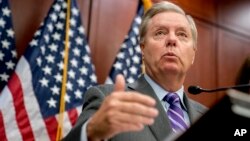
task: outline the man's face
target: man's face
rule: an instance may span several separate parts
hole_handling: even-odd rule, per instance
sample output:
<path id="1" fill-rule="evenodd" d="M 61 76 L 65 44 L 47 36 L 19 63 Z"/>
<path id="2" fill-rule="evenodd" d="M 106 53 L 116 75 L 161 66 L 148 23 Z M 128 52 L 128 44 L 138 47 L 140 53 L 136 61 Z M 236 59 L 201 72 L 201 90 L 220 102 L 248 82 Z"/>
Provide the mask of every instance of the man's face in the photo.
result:
<path id="1" fill-rule="evenodd" d="M 159 73 L 171 74 L 184 75 L 193 63 L 195 55 L 195 51 L 193 37 L 192 39 L 191 29 L 186 17 L 180 14 L 172 12 L 165 12 L 155 15 L 149 22 L 147 28 L 147 32 L 145 36 L 145 41 L 141 46 L 142 52 L 144 59 L 146 71 L 148 74 L 155 75 Z"/>

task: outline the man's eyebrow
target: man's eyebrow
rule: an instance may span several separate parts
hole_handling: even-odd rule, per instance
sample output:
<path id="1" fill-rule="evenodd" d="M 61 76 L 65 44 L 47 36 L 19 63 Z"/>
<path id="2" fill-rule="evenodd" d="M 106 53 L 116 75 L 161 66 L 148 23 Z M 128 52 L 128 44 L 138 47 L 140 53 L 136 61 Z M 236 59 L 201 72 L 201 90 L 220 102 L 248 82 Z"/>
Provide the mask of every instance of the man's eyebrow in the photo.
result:
<path id="1" fill-rule="evenodd" d="M 151 28 L 154 29 L 166 29 L 168 28 L 161 24 L 158 25 L 156 25 Z"/>
<path id="2" fill-rule="evenodd" d="M 179 30 L 187 32 L 191 32 L 191 29 L 189 27 L 185 26 L 179 26 L 178 28 L 177 26 L 177 30 Z"/>
<path id="3" fill-rule="evenodd" d="M 178 27 L 177 30 L 189 31 L 188 30 L 188 28 L 186 27 Z"/>

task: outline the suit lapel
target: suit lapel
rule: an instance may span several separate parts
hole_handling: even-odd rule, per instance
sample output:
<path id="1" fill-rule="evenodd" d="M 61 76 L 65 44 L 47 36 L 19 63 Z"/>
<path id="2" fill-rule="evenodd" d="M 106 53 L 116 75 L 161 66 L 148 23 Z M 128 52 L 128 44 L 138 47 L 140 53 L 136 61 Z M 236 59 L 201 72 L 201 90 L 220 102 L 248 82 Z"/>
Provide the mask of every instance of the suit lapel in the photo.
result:
<path id="1" fill-rule="evenodd" d="M 172 131 L 169 120 L 168 119 L 166 116 L 166 113 L 163 107 L 162 106 L 161 101 L 160 101 L 150 85 L 147 83 L 143 75 L 134 83 L 130 84 L 128 84 L 128 88 L 142 93 L 151 96 L 149 97 L 153 97 L 156 101 L 157 102 L 156 107 L 159 111 L 159 115 L 156 117 L 155 122 L 153 125 L 149 126 L 152 132 L 155 136 L 157 140 L 163 140 L 168 136 L 170 135 Z"/>
<path id="2" fill-rule="evenodd" d="M 184 103 L 187 107 L 187 112 L 190 119 L 190 123 L 192 124 L 201 116 L 202 116 L 200 112 L 198 112 L 198 108 L 197 108 L 195 103 L 190 99 L 185 95 L 187 94 L 184 94 Z"/>

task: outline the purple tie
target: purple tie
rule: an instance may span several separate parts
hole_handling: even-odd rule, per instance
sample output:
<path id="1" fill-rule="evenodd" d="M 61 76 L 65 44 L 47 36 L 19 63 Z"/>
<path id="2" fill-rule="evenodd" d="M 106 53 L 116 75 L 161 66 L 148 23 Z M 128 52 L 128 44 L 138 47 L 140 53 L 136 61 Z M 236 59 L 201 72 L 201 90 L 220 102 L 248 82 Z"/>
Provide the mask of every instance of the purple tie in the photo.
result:
<path id="1" fill-rule="evenodd" d="M 170 122 L 172 126 L 173 131 L 176 132 L 181 132 L 185 131 L 188 127 L 186 123 L 185 124 L 184 115 L 182 109 L 181 110 L 180 100 L 179 96 L 175 93 L 169 93 L 162 99 L 167 102 L 168 102 L 170 106 L 169 107 L 167 113 L 168 116 L 170 120 Z"/>

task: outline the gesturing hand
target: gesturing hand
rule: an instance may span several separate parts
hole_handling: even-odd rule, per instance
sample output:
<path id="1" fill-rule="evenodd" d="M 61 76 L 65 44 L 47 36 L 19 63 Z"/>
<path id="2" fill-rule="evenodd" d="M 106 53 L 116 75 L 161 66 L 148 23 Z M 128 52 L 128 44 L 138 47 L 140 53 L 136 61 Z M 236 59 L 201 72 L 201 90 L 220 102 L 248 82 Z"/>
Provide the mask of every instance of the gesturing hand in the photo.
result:
<path id="1" fill-rule="evenodd" d="M 89 122 L 87 126 L 87 130 L 88 140 L 92 140 L 96 141 L 110 138 L 117 134 L 122 132 L 133 131 L 139 131 L 143 129 L 145 125 L 150 125 L 154 123 L 154 118 L 158 115 L 158 111 L 155 107 L 156 101 L 152 98 L 148 96 L 141 94 L 137 92 L 125 91 L 125 81 L 123 75 L 117 75 L 115 85 L 114 91 L 110 95 L 106 97 L 102 104 L 100 108 L 93 116 Z"/>

